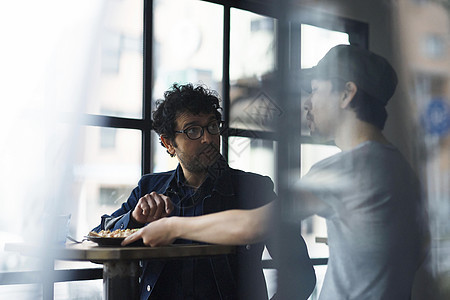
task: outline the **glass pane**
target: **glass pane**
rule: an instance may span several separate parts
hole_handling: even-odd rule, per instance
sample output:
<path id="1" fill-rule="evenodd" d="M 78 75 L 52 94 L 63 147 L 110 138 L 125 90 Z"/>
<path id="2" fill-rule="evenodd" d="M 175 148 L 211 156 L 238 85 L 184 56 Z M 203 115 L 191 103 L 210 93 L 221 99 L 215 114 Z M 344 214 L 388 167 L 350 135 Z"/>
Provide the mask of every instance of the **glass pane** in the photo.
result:
<path id="1" fill-rule="evenodd" d="M 152 130 L 152 156 L 153 172 L 162 172 L 172 170 L 176 168 L 178 164 L 178 161 L 176 157 L 171 157 L 166 150 L 166 148 L 161 145 L 159 140 L 159 136 Z"/>
<path id="2" fill-rule="evenodd" d="M 347 33 L 329 30 L 309 25 L 303 24 L 301 26 L 301 62 L 302 68 L 309 68 L 315 66 L 320 59 L 333 47 L 340 44 L 349 44 L 349 38 Z M 306 123 L 306 120 L 302 114 L 301 131 L 302 135 L 309 135 L 309 129 Z M 309 94 L 303 91 L 302 96 L 302 107 Z"/>
<path id="3" fill-rule="evenodd" d="M 254 138 L 236 137 L 229 137 L 228 146 L 228 159 L 230 167 L 267 176 L 268 176 L 274 181 L 275 185 L 274 189 L 276 190 L 275 170 L 276 160 L 276 152 L 277 142 Z M 277 282 L 277 271 L 273 269 L 265 269 L 264 273 L 267 285 L 268 296 L 271 297 L 276 292 Z M 266 248 L 263 253 L 263 259 L 272 259 Z"/>
<path id="4" fill-rule="evenodd" d="M 338 44 L 349 44 L 347 33 L 339 32 L 303 24 L 301 26 L 301 58 L 302 68 L 309 68 L 315 66 L 320 59 L 324 56 L 329 49 Z M 312 216 L 302 222 L 302 234 L 308 246 L 309 253 L 311 257 L 328 257 L 328 248 L 321 238 L 327 239 L 326 220 L 317 216 Z M 301 177 L 307 172 L 313 164 L 340 151 L 336 146 L 317 145 L 303 144 L 301 147 Z M 310 131 L 305 121 L 304 115 L 302 115 L 301 129 L 302 135 L 309 136 Z M 302 107 L 309 94 L 302 92 Z M 324 279 L 318 275 L 318 280 Z"/>
<path id="5" fill-rule="evenodd" d="M 347 33 L 343 32 L 335 31 L 314 26 L 305 24 L 301 24 L 301 68 L 309 68 L 315 66 L 320 59 L 333 47 L 340 44 L 349 44 L 349 38 Z"/>
<path id="6" fill-rule="evenodd" d="M 426 204 L 431 237 L 429 254 L 419 275 L 428 273 L 433 274 L 433 281 L 425 280 L 420 281 L 420 288 L 417 298 L 431 298 L 429 290 L 436 299 L 450 299 L 450 223 L 449 219 L 450 211 L 450 51 L 448 40 L 450 29 L 448 25 L 450 21 L 448 1 L 405 1 L 398 7 L 394 6 L 397 17 L 394 24 L 400 29 L 399 34 L 396 38 L 395 50 L 402 59 L 402 65 L 398 69 L 399 78 L 407 78 L 404 95 L 398 103 L 397 111 L 405 111 L 405 117 L 397 117 L 391 127 L 409 128 L 408 132 L 400 129 L 398 136 L 400 140 L 410 142 L 411 148 L 407 149 L 416 165 L 422 182 L 423 199 Z"/>
<path id="7" fill-rule="evenodd" d="M 329 257 L 328 247 L 324 241 L 327 237 L 326 220 L 315 215 L 302 221 L 302 235 L 308 247 L 310 257 L 316 258 Z M 307 173 L 311 167 L 315 163 L 342 151 L 338 147 L 325 145 L 301 144 L 301 176 Z"/>
<path id="8" fill-rule="evenodd" d="M 59 282 L 54 284 L 54 299 L 80 299 L 101 300 L 103 296 L 103 281 L 101 278 L 96 280 L 88 280 L 65 282 Z"/>
<path id="9" fill-rule="evenodd" d="M 140 177 L 141 169 L 141 132 L 136 130 L 95 127 L 84 127 L 48 121 L 44 122 L 31 118 L 24 121 L 12 130 L 8 142 L 11 148 L 3 150 L 0 188 L 3 192 L 0 201 L 3 212 L 0 224 L 1 250 L 0 248 L 1 271 L 37 270 L 43 266 L 37 259 L 4 250 L 3 243 L 20 242 L 36 243 L 57 242 L 56 238 L 60 233 L 64 239 L 66 231 L 73 237 L 80 241 L 91 229 L 99 224 L 101 215 L 114 211 L 128 196 Z M 52 223 L 53 219 L 62 215 L 71 215 L 69 226 Z"/>
<path id="10" fill-rule="evenodd" d="M 154 2 L 154 49 L 154 87 L 153 96 L 160 99 L 163 94 L 174 82 L 183 83 L 191 82 L 204 84 L 220 93 L 222 79 L 223 27 L 223 6 L 196 0 L 160 0 Z"/>
<path id="11" fill-rule="evenodd" d="M 1 57 L 2 74 L 1 81 L 10 83 L 2 86 L 1 99 L 14 99 L 12 106 L 17 107 L 23 104 L 28 109 L 44 109 L 47 113 L 50 109 L 59 112 L 76 112 L 142 118 L 142 92 L 143 50 L 142 43 L 143 21 L 143 0 L 113 1 L 61 1 L 43 0 L 38 3 L 34 1 L 22 1 L 20 5 L 16 3 L 5 3 L 6 7 L 2 7 L 1 26 L 5 45 Z M 29 8 L 25 13 L 22 4 Z M 22 16 L 22 22 L 16 16 Z"/>
<path id="12" fill-rule="evenodd" d="M 305 175 L 314 164 L 324 159 L 342 151 L 338 147 L 329 145 L 301 144 L 301 176 Z"/>
<path id="13" fill-rule="evenodd" d="M 52 121 L 51 114 L 40 118 L 36 114 L 28 112 L 28 117 L 18 118 L 11 124 L 1 124 L 0 135 L 2 140 L 7 147 L 1 147 L 0 164 L 0 189 L 2 197 L 0 197 L 1 212 L 0 225 L 0 271 L 22 271 L 39 269 L 42 265 L 39 259 L 24 255 L 11 251 L 5 251 L 4 244 L 25 242 L 38 245 L 47 241 L 56 236 L 60 228 L 49 226 L 49 217 L 68 212 L 63 209 L 68 205 L 77 205 L 76 193 L 72 193 L 73 181 L 73 170 L 72 165 L 74 154 L 73 150 L 78 143 L 75 133 L 75 127 Z M 14 115 L 23 115 L 27 110 L 14 110 Z M 4 134 L 1 129 L 8 129 L 8 134 Z"/>
<path id="14" fill-rule="evenodd" d="M 126 201 L 130 194 L 132 189 L 136 186 L 141 174 L 141 132 L 137 130 L 96 127 L 85 127 L 82 136 L 78 151 L 80 155 L 74 166 L 74 179 L 73 198 L 77 200 L 77 205 L 72 208 L 71 234 L 80 239 L 100 223 L 100 217 L 104 214 L 109 214 L 119 208 L 122 202 Z"/>
<path id="15" fill-rule="evenodd" d="M 228 147 L 229 165 L 233 168 L 268 176 L 275 182 L 276 180 L 275 176 L 276 152 L 277 142 L 254 138 L 238 137 L 229 137 Z"/>
<path id="16" fill-rule="evenodd" d="M 196 0 L 166 0 L 164 1 L 154 1 L 154 72 L 153 107 L 156 99 L 162 99 L 165 91 L 175 82 L 182 84 L 188 83 L 203 84 L 221 94 L 222 79 L 223 17 L 223 6 Z M 158 172 L 174 169 L 178 163 L 177 158 L 171 158 L 164 148 L 160 145 L 158 136 L 152 132 L 152 151 L 153 171 Z"/>
<path id="17" fill-rule="evenodd" d="M 320 292 L 322 288 L 323 284 L 324 277 L 327 269 L 327 265 L 318 265 L 314 267 L 316 275 L 316 285 L 312 293 L 308 299 L 310 300 L 314 300 L 319 299 Z"/>
<path id="18" fill-rule="evenodd" d="M 274 98 L 275 92 L 273 80 L 273 72 L 275 68 L 276 20 L 271 18 L 236 9 L 231 9 L 230 48 L 230 127 L 251 130 L 274 130 L 277 120 L 283 113 Z"/>
<path id="19" fill-rule="evenodd" d="M 143 0 L 130 0 L 128 1 L 105 1 L 101 10 L 101 18 L 97 28 L 93 29 L 94 34 L 89 67 L 84 75 L 87 84 L 86 93 L 87 100 L 85 109 L 87 113 L 136 118 L 142 118 L 142 102 L 143 60 Z"/>
<path id="20" fill-rule="evenodd" d="M 42 299 L 42 284 L 21 284 L 19 285 L 0 285 L 0 294 L 2 299 L 24 299 L 22 300 L 31 299 Z"/>

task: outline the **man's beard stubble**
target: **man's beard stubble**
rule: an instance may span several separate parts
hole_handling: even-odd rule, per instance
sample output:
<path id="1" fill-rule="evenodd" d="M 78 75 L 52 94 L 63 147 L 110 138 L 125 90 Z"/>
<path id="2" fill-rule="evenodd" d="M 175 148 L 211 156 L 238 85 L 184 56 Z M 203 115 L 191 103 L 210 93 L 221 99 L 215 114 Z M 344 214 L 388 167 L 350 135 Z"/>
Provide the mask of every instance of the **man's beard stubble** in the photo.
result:
<path id="1" fill-rule="evenodd" d="M 187 157 L 182 153 L 178 153 L 177 155 L 184 168 L 189 172 L 198 174 L 207 172 L 208 168 L 215 163 L 220 156 L 220 152 L 214 144 L 208 144 L 203 148 L 193 157 Z"/>

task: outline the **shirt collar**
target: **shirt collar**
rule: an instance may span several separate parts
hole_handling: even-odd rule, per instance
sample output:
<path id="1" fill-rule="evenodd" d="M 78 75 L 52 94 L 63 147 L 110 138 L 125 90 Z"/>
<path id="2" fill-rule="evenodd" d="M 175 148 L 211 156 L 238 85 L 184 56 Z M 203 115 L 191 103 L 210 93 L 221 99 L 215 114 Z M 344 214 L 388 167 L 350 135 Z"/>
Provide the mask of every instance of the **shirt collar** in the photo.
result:
<path id="1" fill-rule="evenodd" d="M 163 194 L 167 195 L 168 191 L 175 191 L 177 187 L 177 180 L 176 180 L 178 177 L 178 169 L 181 168 L 179 164 L 177 168 L 177 169 L 172 171 L 171 175 L 170 176 L 166 182 L 162 190 L 162 194 Z"/>
<path id="2" fill-rule="evenodd" d="M 225 196 L 230 196 L 234 195 L 234 193 L 231 176 L 231 169 L 223 157 L 224 156 L 220 156 L 220 157 L 213 165 L 209 167 L 208 172 L 208 177 L 213 183 L 213 191 L 216 191 L 221 194 Z"/>

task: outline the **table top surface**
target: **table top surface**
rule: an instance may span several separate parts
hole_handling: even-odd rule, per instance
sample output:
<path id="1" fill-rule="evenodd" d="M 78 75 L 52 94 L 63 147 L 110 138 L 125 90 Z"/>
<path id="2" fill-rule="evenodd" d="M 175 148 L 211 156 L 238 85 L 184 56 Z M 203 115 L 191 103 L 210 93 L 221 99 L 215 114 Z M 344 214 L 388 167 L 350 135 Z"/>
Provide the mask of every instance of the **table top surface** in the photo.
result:
<path id="1" fill-rule="evenodd" d="M 17 252 L 27 256 L 44 256 L 53 258 L 59 260 L 91 261 L 100 262 L 104 261 L 125 260 L 158 259 L 165 259 L 189 257 L 197 257 L 230 254 L 235 253 L 236 247 L 234 246 L 197 244 L 177 244 L 159 247 L 131 247 L 127 246 L 107 247 L 98 246 L 97 244 L 90 241 L 84 241 L 83 243 L 75 244 L 69 244 L 58 246 L 57 245 L 46 247 L 42 245 L 38 246 L 24 243 L 9 243 L 5 244 L 5 250 Z"/>

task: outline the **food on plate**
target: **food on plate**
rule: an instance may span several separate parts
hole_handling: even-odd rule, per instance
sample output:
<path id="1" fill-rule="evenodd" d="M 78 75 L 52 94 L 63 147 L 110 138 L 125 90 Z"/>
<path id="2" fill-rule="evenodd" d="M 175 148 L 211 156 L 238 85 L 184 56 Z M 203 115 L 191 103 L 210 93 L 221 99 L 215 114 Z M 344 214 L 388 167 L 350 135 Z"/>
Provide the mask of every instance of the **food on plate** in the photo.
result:
<path id="1" fill-rule="evenodd" d="M 97 233 L 98 232 L 91 231 L 89 234 L 90 237 L 94 237 L 111 238 L 124 238 L 134 233 L 140 229 L 118 229 L 113 231 L 107 230 L 101 230 L 101 231 Z"/>

